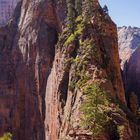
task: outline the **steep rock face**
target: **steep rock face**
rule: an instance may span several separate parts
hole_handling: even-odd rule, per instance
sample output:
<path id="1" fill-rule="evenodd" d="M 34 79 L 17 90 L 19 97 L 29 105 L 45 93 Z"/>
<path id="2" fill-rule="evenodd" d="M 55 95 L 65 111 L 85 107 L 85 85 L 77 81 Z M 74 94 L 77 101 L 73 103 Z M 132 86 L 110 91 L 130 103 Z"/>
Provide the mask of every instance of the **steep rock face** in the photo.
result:
<path id="1" fill-rule="evenodd" d="M 19 1 L 21 0 L 1 0 L 0 3 L 0 26 L 4 26 L 6 24 L 13 14 L 15 8 L 18 2 Z"/>
<path id="2" fill-rule="evenodd" d="M 129 60 L 129 59 L 132 54 L 140 45 L 140 29 L 136 27 L 129 27 L 131 26 L 127 27 L 126 26 L 122 27 L 119 27 L 118 30 L 118 40 L 119 50 L 120 58 L 122 62 L 121 63 L 122 68 L 124 67 L 124 63 Z"/>
<path id="3" fill-rule="evenodd" d="M 15 17 L 15 22 L 11 23 L 10 28 L 8 26 L 6 27 L 1 27 L 0 30 L 0 98 L 1 102 L 0 113 L 0 126 L 1 124 L 0 135 L 1 135 L 5 132 L 10 132 L 12 131 L 14 114 L 15 114 L 16 105 L 16 101 L 17 93 L 16 89 L 15 72 L 15 68 L 13 64 L 11 50 L 14 39 L 16 33 L 17 27 L 16 22 L 16 18 L 19 17 L 20 11 L 20 6 L 18 6 L 17 10 L 19 10 L 19 12 L 15 13 L 14 19 Z"/>
<path id="4" fill-rule="evenodd" d="M 95 40 L 91 44 L 97 46 L 97 56 L 93 53 L 95 53 L 92 48 L 88 48 L 88 44 L 84 46 L 80 45 L 79 42 L 72 41 L 69 45 L 65 46 L 65 36 L 67 36 L 67 30 L 62 36 L 62 41 L 60 38 L 58 45 L 52 69 L 50 74 L 48 78 L 46 90 L 46 118 L 45 120 L 46 140 L 53 140 L 57 139 L 62 140 L 71 140 L 75 139 L 84 140 L 88 140 L 92 139 L 92 134 L 88 132 L 88 130 L 82 127 L 80 123 L 80 115 L 81 117 L 80 107 L 85 99 L 85 95 L 84 94 L 81 86 L 78 88 L 76 85 L 81 82 L 76 76 L 78 72 L 81 73 L 83 72 L 76 66 L 81 64 L 81 68 L 85 66 L 86 70 L 86 74 L 90 76 L 90 79 L 83 84 L 89 84 L 89 85 L 93 82 L 100 81 L 106 92 L 116 99 L 120 99 L 122 103 L 126 104 L 125 103 L 124 91 L 121 78 L 119 60 L 117 44 L 117 32 L 115 24 L 111 20 L 107 15 L 105 15 L 100 7 L 97 1 L 93 4 L 96 5 L 96 9 L 97 15 L 100 14 L 102 18 L 105 18 L 103 22 L 99 17 L 99 22 L 95 22 L 96 20 L 91 21 L 82 33 L 83 38 L 84 39 L 80 38 L 83 42 L 87 40 L 89 43 L 91 39 Z M 123 138 L 129 140 L 132 135 L 130 131 L 129 123 L 126 121 L 127 127 L 125 127 L 126 131 Z M 100 139 L 105 140 L 113 139 L 113 137 L 106 133 L 100 136 Z M 70 59 L 76 59 L 79 64 L 71 64 Z M 89 64 L 84 64 L 84 61 L 86 62 Z"/>
<path id="5" fill-rule="evenodd" d="M 129 106 L 131 106 L 131 98 L 131 94 L 137 95 L 137 97 L 140 103 L 139 86 L 139 72 L 139 55 L 140 37 L 140 28 L 134 27 L 120 27 L 122 28 L 118 28 L 118 33 L 119 51 L 120 57 L 122 61 L 121 60 L 121 64 L 123 71 L 123 75 L 124 83 L 127 99 L 128 99 Z M 138 100 L 135 105 L 137 106 L 137 105 Z M 132 107 L 134 104 L 133 102 L 133 104 Z M 136 110 L 135 108 L 134 110 Z M 138 110 L 138 107 L 137 108 Z"/>
<path id="6" fill-rule="evenodd" d="M 140 106 L 140 95 L 139 91 L 140 87 L 140 78 L 139 80 L 140 72 L 139 67 L 140 63 L 139 62 L 140 52 L 140 48 L 137 48 L 130 58 L 128 62 L 126 63 L 125 64 L 124 70 L 123 73 L 125 85 L 126 93 L 126 94 L 129 102 L 130 99 L 129 99 L 131 95 L 132 91 L 133 93 L 133 94 L 137 95 L 138 100 L 137 101 L 136 103 L 135 101 L 136 105 L 138 101 Z M 138 107 L 137 108 L 138 110 Z"/>
<path id="7" fill-rule="evenodd" d="M 1 77 L 0 81 L 1 89 L 1 99 L 4 103 L 1 108 L 0 114 L 1 120 L 1 128 L 0 130 L 1 134 L 8 131 L 13 133 L 14 139 L 23 140 L 27 139 L 30 140 L 37 139 L 44 140 L 44 128 L 45 108 L 44 101 L 46 82 L 51 69 L 54 56 L 55 46 L 57 39 L 57 33 L 60 29 L 60 21 L 63 19 L 64 11 L 61 3 L 58 4 L 51 1 L 33 1 L 25 0 L 21 2 L 15 11 L 15 15 L 13 21 L 6 27 L 1 29 L 1 54 L 0 58 L 1 66 Z M 61 15 L 57 15 L 57 13 Z"/>
<path id="8" fill-rule="evenodd" d="M 0 132 L 1 136 L 5 132 L 12 132 L 14 140 L 74 140 L 78 139 L 81 140 L 88 140 L 92 139 L 92 134 L 85 128 L 81 125 L 80 120 L 81 113 L 80 107 L 86 99 L 86 97 L 83 88 L 96 82 L 100 83 L 100 86 L 105 90 L 103 91 L 114 99 L 119 99 L 124 107 L 126 102 L 125 100 L 124 91 L 121 77 L 117 43 L 117 33 L 116 26 L 106 14 L 102 10 L 97 0 L 92 3 L 95 11 L 91 12 L 93 15 L 82 29 L 78 30 L 78 35 L 70 41 L 68 41 L 70 35 L 69 30 L 63 22 L 66 17 L 66 0 L 61 0 L 57 1 L 51 0 L 38 0 L 34 1 L 30 0 L 24 0 L 19 2 L 12 21 L 5 27 L 0 29 L 0 100 L 3 104 L 0 105 Z M 109 114 L 113 120 L 113 126 L 115 123 L 115 127 L 120 127 L 124 125 L 125 130 L 121 132 L 122 135 L 121 140 L 131 140 L 135 133 L 131 129 L 125 113 L 120 109 L 114 111 L 118 108 L 114 105 L 109 106 Z M 104 131 L 100 136 L 100 140 L 113 140 L 116 134 Z M 82 14 L 84 14 L 89 10 L 86 6 L 86 0 Z M 79 26 L 81 21 L 77 21 Z"/>

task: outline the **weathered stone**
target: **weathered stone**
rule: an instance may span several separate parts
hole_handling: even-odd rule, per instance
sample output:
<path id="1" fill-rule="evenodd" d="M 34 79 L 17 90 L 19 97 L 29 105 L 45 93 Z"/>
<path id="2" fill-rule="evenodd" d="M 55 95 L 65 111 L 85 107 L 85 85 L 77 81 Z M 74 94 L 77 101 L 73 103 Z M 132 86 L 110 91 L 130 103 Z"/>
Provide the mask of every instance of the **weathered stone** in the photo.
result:
<path id="1" fill-rule="evenodd" d="M 73 64 L 66 64 L 67 60 L 72 60 L 78 57 L 82 60 L 86 56 L 82 47 L 77 42 L 71 43 L 67 46 L 64 45 L 63 34 L 62 35 L 62 43 L 59 39 L 59 34 L 63 33 L 65 26 L 64 21 L 66 18 L 66 0 L 55 0 L 22 0 L 18 5 L 13 18 L 6 27 L 0 29 L 0 102 L 2 103 L 0 106 L 0 125 L 1 127 L 0 132 L 1 136 L 5 132 L 12 132 L 14 140 L 73 140 L 93 140 L 91 133 L 80 124 L 81 113 L 80 108 L 81 105 L 86 98 L 83 93 L 82 89 L 75 87 L 72 92 L 69 87 L 71 81 L 76 70 Z M 85 29 L 80 37 L 81 40 L 91 39 L 95 40 L 94 44 L 97 48 L 98 60 L 94 59 L 88 59 L 88 68 L 85 73 L 90 75 L 89 84 L 96 81 L 99 81 L 106 92 L 115 99 L 119 99 L 124 104 L 126 104 L 123 85 L 121 77 L 117 41 L 117 32 L 116 25 L 111 20 L 109 16 L 104 13 L 97 0 L 94 6 L 95 10 L 95 15 L 100 15 L 98 20 L 91 20 L 91 22 Z M 111 139 L 108 132 L 100 135 L 100 140 L 107 140 Z M 93 56 L 96 54 L 90 54 Z"/>

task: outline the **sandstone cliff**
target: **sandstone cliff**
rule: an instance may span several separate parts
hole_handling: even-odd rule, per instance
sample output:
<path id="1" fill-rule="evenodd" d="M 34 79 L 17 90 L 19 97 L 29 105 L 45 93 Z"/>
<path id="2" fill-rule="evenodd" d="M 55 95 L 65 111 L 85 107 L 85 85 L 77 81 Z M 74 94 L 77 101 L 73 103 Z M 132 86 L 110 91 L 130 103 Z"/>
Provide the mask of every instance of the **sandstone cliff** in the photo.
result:
<path id="1" fill-rule="evenodd" d="M 64 19 L 68 19 L 68 12 L 72 16 L 70 11 L 75 5 L 68 5 L 73 3 L 72 1 L 58 0 L 40 0 L 36 1 L 28 0 L 23 0 L 19 2 L 12 21 L 5 27 L 0 29 L 0 99 L 1 103 L 0 108 L 0 133 L 1 135 L 6 132 L 12 132 L 14 140 L 91 140 L 97 138 L 101 140 L 134 140 L 139 138 L 138 128 L 133 124 L 137 122 L 132 119 L 133 114 L 128 114 L 129 110 L 127 109 L 123 85 L 121 77 L 117 41 L 117 32 L 116 25 L 113 23 L 108 15 L 104 13 L 97 0 L 83 2 L 78 11 L 74 7 L 74 15 L 72 19 L 70 16 L 69 21 L 75 26 L 67 26 Z M 96 128 L 94 125 L 86 126 L 81 124 L 82 116 L 85 116 L 84 119 L 89 115 L 85 111 L 90 108 L 94 110 L 90 112 L 94 115 L 94 111 L 99 116 L 91 117 L 96 121 L 89 120 L 97 126 Z M 95 102 L 96 108 L 92 105 L 85 110 L 84 109 L 89 101 L 92 94 L 92 97 Z M 97 127 L 102 130 L 98 136 L 93 135 Z M 105 117 L 106 122 L 103 121 Z M 98 99 L 98 105 L 96 102 Z M 100 120 L 104 122 L 103 124 Z"/>
<path id="2" fill-rule="evenodd" d="M 120 57 L 122 61 L 121 64 L 122 66 L 124 83 L 126 94 L 127 99 L 129 107 L 136 113 L 136 109 L 137 111 L 139 106 L 138 104 L 140 103 L 140 96 L 139 92 L 140 86 L 139 81 L 140 83 L 139 76 L 139 58 L 140 52 L 139 54 L 140 38 L 140 29 L 136 27 L 121 27 L 118 29 L 119 49 Z M 135 101 L 130 101 L 132 100 L 131 98 L 135 99 L 134 98 L 135 95 L 136 97 Z"/>
<path id="3" fill-rule="evenodd" d="M 140 46 L 140 29 L 136 27 L 130 27 L 132 26 L 127 27 L 125 26 L 123 27 L 119 27 L 118 30 L 118 40 L 119 50 L 120 58 L 122 62 L 121 63 L 122 68 L 124 67 L 124 63 L 129 60 L 129 59 L 134 51 Z"/>

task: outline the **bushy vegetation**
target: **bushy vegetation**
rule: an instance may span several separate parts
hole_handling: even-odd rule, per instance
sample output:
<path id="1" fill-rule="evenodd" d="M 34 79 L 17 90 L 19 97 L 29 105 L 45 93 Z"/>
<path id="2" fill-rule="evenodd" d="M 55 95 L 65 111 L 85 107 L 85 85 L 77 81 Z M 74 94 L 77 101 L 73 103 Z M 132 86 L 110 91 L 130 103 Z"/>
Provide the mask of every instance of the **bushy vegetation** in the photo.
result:
<path id="1" fill-rule="evenodd" d="M 76 39 L 78 39 L 78 36 L 80 36 L 83 30 L 86 25 L 90 20 L 89 20 L 93 15 L 94 12 L 93 11 L 94 0 L 85 0 L 87 1 L 78 0 L 72 1 L 74 0 L 67 0 L 67 21 L 66 19 L 67 23 L 67 34 L 69 34 L 65 42 L 64 46 L 66 46 L 71 43 Z"/>
<path id="2" fill-rule="evenodd" d="M 86 86 L 84 89 L 84 94 L 86 94 L 86 98 L 82 105 L 81 106 L 81 111 L 83 114 L 81 120 L 83 126 L 86 127 L 88 126 L 88 129 L 92 132 L 93 136 L 97 136 L 100 132 L 102 132 L 105 127 L 110 120 L 110 119 L 107 114 L 110 108 L 109 109 L 110 101 L 108 96 L 107 98 L 107 95 L 104 90 L 101 89 L 99 83 L 97 82 L 96 84 L 96 82 Z"/>
<path id="3" fill-rule="evenodd" d="M 82 19 L 82 16 L 77 16 L 79 17 L 75 18 L 74 25 L 75 26 L 73 32 L 70 32 L 68 33 L 69 35 L 66 40 L 64 44 L 64 46 L 66 46 L 73 42 L 73 41 L 77 41 L 75 40 L 79 38 L 78 37 L 82 34 L 82 32 L 84 29 L 85 25 Z M 72 29 L 67 28 L 70 30 Z"/>
<path id="4" fill-rule="evenodd" d="M 75 2 L 72 0 L 68 0 L 66 1 L 67 3 L 67 10 L 68 8 L 67 15 L 67 23 L 69 30 L 69 32 L 73 33 L 75 24 L 75 19 L 76 15 L 75 10 Z"/>
<path id="5" fill-rule="evenodd" d="M 69 90 L 73 92 L 74 89 L 77 88 L 81 90 L 87 83 L 88 79 L 89 81 L 91 77 L 89 73 L 88 72 L 88 66 L 92 64 L 93 62 L 98 61 L 98 59 L 97 46 L 95 45 L 93 40 L 91 39 L 86 39 L 88 40 L 80 41 L 80 46 L 79 53 L 83 55 L 79 56 L 81 55 L 77 56 L 74 60 L 73 58 L 73 64 L 75 72 L 73 72 L 72 78 L 70 83 L 69 86 Z"/>
<path id="6" fill-rule="evenodd" d="M 75 36 L 76 37 L 74 33 L 70 34 L 70 35 L 65 42 L 64 45 L 65 46 L 71 43 L 75 40 Z"/>
<path id="7" fill-rule="evenodd" d="M 12 134 L 10 133 L 5 133 L 3 137 L 0 137 L 0 140 L 12 140 Z"/>

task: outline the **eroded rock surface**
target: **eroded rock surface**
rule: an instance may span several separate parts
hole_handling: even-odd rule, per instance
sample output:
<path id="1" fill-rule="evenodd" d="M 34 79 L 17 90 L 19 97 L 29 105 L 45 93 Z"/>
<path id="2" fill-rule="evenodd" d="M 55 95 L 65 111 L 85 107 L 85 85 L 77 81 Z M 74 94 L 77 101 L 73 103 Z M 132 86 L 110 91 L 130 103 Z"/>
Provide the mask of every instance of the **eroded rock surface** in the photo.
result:
<path id="1" fill-rule="evenodd" d="M 0 3 L 0 26 L 3 26 L 7 24 L 8 20 L 10 20 L 10 19 L 12 16 L 14 12 L 14 10 L 18 2 L 19 1 L 21 0 L 1 0 Z"/>
<path id="2" fill-rule="evenodd" d="M 45 103 L 44 99 L 47 79 L 51 69 L 53 60 L 55 53 L 55 45 L 57 41 L 58 37 L 59 26 L 60 22 L 57 22 L 64 17 L 57 16 L 56 11 L 61 8 L 55 7 L 55 3 L 46 1 L 29 1 L 24 0 L 18 4 L 13 21 L 12 20 L 6 27 L 1 29 L 1 54 L 0 58 L 1 68 L 1 80 L 0 84 L 1 88 L 1 99 L 4 103 L 1 108 L 1 134 L 8 131 L 13 133 L 14 139 L 23 140 L 27 139 L 29 140 L 38 139 L 43 140 L 45 136 L 44 129 L 45 107 Z M 63 11 L 62 7 L 60 11 Z M 60 15 L 63 16 L 63 13 Z"/>
<path id="3" fill-rule="evenodd" d="M 130 27 L 122 26 L 124 27 L 119 27 L 118 30 L 118 38 L 119 52 L 120 58 L 122 62 L 121 63 L 121 67 L 123 68 L 126 61 L 128 61 L 133 53 L 140 45 L 140 28 L 134 27 L 128 26 Z"/>
<path id="4" fill-rule="evenodd" d="M 105 92 L 115 100 L 119 100 L 127 109 L 123 85 L 121 77 L 117 41 L 117 32 L 116 25 L 113 23 L 108 15 L 104 13 L 97 0 L 93 1 L 93 9 L 92 16 L 83 28 L 83 26 L 77 31 L 78 35 L 72 40 L 68 42 L 69 35 L 69 31 L 64 22 L 66 18 L 67 9 L 65 0 L 23 0 L 19 2 L 12 21 L 7 26 L 0 29 L 0 100 L 2 104 L 0 104 L 0 132 L 1 136 L 5 132 L 12 132 L 14 140 L 88 140 L 93 139 L 91 133 L 88 129 L 81 126 L 80 119 L 81 114 L 80 107 L 86 97 L 83 91 L 84 84 L 89 85 L 97 81 L 100 83 Z M 116 110 L 117 106 L 111 105 L 109 113 L 113 120 L 112 122 L 115 127 L 124 125 L 123 135 L 121 140 L 131 140 L 134 138 L 135 132 L 131 131 L 130 123 L 127 115 L 127 113 L 120 108 L 117 112 Z M 100 140 L 114 140 L 115 134 L 114 135 L 109 131 L 100 134 Z M 82 14 L 86 14 L 89 9 L 88 8 L 85 1 Z M 81 78 L 88 77 L 86 80 Z"/>
<path id="5" fill-rule="evenodd" d="M 126 95 L 129 106 L 131 106 L 132 102 L 132 101 L 131 97 L 133 98 L 136 94 L 137 95 L 137 99 L 132 106 L 138 106 L 137 105 L 137 103 L 140 102 L 140 96 L 139 91 L 140 87 L 139 78 L 139 57 L 140 53 L 139 49 L 140 43 L 140 28 L 134 27 L 122 27 L 118 28 L 118 33 L 119 51 L 121 62 L 121 64 L 123 72 L 124 85 L 125 87 Z M 132 92 L 134 95 L 134 96 L 131 96 L 131 95 Z M 135 109 L 133 110 L 136 110 L 136 108 L 134 107 Z M 137 108 L 138 110 L 138 107 Z"/>

